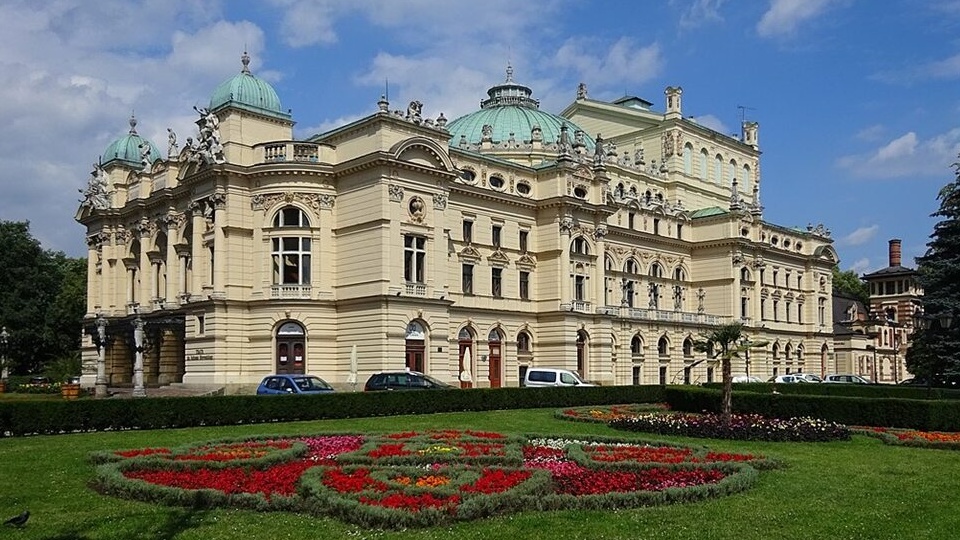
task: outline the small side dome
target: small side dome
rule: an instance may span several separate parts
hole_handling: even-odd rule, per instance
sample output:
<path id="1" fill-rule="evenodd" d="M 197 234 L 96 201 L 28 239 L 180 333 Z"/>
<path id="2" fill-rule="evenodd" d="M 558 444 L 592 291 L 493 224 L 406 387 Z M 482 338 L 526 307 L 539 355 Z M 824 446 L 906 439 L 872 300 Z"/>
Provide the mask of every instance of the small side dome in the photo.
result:
<path id="1" fill-rule="evenodd" d="M 254 76 L 249 69 L 250 57 L 245 51 L 241 58 L 243 67 L 240 73 L 221 83 L 215 90 L 210 99 L 209 110 L 214 112 L 228 106 L 234 107 L 269 116 L 289 119 L 290 115 L 283 111 L 278 95 L 272 86 L 265 81 Z"/>
<path id="2" fill-rule="evenodd" d="M 149 147 L 148 161 L 151 163 L 165 156 L 153 142 L 139 135 L 136 130 L 137 120 L 132 114 L 129 121 L 130 129 L 128 134 L 121 137 L 110 143 L 104 151 L 102 159 L 104 165 L 114 162 L 138 169 L 142 167 L 145 147 Z"/>

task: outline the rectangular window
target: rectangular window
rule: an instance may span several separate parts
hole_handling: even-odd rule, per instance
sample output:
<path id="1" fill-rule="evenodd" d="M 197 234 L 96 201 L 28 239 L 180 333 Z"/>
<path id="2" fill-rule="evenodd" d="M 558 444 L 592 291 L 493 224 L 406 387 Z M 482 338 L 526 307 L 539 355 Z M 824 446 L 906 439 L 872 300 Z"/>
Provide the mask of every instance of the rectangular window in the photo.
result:
<path id="1" fill-rule="evenodd" d="M 776 323 L 779 319 L 779 315 L 778 311 L 779 305 L 779 301 L 777 300 L 773 300 L 773 319 Z"/>
<path id="2" fill-rule="evenodd" d="M 797 307 L 797 322 L 801 324 L 803 323 L 803 304 L 798 304 Z"/>
<path id="3" fill-rule="evenodd" d="M 628 228 L 632 230 L 635 228 L 635 213 L 631 212 L 629 213 L 628 214 Z"/>
<path id="4" fill-rule="evenodd" d="M 464 220 L 462 226 L 462 230 L 463 242 L 468 243 L 472 243 L 473 239 L 472 231 L 473 231 L 473 221 Z"/>
<path id="5" fill-rule="evenodd" d="M 660 366 L 659 369 L 659 384 L 662 385 L 666 385 L 667 383 L 667 366 Z"/>
<path id="6" fill-rule="evenodd" d="M 761 320 L 766 320 L 766 303 L 765 299 L 761 299 L 760 304 L 760 316 Z"/>
<path id="7" fill-rule="evenodd" d="M 653 234 L 658 235 L 659 233 L 660 223 L 660 219 L 658 218 L 654 218 L 653 221 Z"/>
<path id="8" fill-rule="evenodd" d="M 524 253 L 528 251 L 528 239 L 529 231 L 519 231 L 519 247 L 520 251 Z"/>
<path id="9" fill-rule="evenodd" d="M 632 385 L 640 385 L 642 380 L 641 375 L 642 366 L 632 366 Z"/>
<path id="10" fill-rule="evenodd" d="M 502 297 L 502 268 L 492 268 L 491 279 L 491 292 L 492 296 L 498 298 Z"/>
<path id="11" fill-rule="evenodd" d="M 741 300 L 741 318 L 745 319 L 746 318 L 748 317 L 748 298 L 746 297 L 742 297 Z"/>
<path id="12" fill-rule="evenodd" d="M 519 294 L 521 299 L 525 300 L 529 300 L 530 272 L 524 271 L 519 272 Z"/>
<path id="13" fill-rule="evenodd" d="M 683 224 L 678 223 L 676 227 L 676 236 L 678 239 L 682 239 L 682 236 Z"/>
<path id="14" fill-rule="evenodd" d="M 777 286 L 778 278 L 778 271 L 774 270 L 773 272 L 772 279 L 772 284 L 775 288 Z"/>
<path id="15" fill-rule="evenodd" d="M 583 301 L 585 298 L 585 276 L 581 275 L 577 275 L 575 278 L 575 286 L 574 288 L 575 300 L 579 301 Z"/>
<path id="16" fill-rule="evenodd" d="M 205 315 L 197 315 L 197 335 L 201 335 L 205 334 Z"/>
<path id="17" fill-rule="evenodd" d="M 759 271 L 759 281 L 761 285 L 766 284 L 765 281 L 765 273 L 764 269 L 761 268 Z"/>
<path id="18" fill-rule="evenodd" d="M 311 244 L 309 238 L 292 237 L 272 238 L 273 284 L 288 284 L 297 285 L 310 283 L 310 256 Z"/>
<path id="19" fill-rule="evenodd" d="M 467 264 L 462 265 L 462 292 L 465 294 L 473 294 L 473 265 Z"/>
<path id="20" fill-rule="evenodd" d="M 802 275 L 798 275 L 797 278 L 797 289 L 802 289 Z"/>
<path id="21" fill-rule="evenodd" d="M 791 322 L 791 310 L 792 306 L 791 302 L 786 302 L 785 307 L 785 313 L 786 321 L 787 323 Z"/>
<path id="22" fill-rule="evenodd" d="M 425 244 L 426 238 L 409 235 L 404 235 L 404 278 L 406 282 L 425 283 L 425 259 L 426 255 Z"/>
<path id="23" fill-rule="evenodd" d="M 494 248 L 499 249 L 501 246 L 501 240 L 502 226 L 494 225 L 491 230 L 492 240 L 492 244 Z"/>

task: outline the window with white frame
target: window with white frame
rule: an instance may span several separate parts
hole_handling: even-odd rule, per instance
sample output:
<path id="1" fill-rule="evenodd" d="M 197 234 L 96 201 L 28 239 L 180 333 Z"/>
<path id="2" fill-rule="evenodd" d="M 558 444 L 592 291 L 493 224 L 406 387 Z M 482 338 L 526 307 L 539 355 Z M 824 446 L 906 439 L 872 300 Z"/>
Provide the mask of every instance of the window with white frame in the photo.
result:
<path id="1" fill-rule="evenodd" d="M 293 206 L 288 206 L 279 210 L 274 217 L 272 224 L 279 235 L 271 238 L 271 249 L 273 277 L 273 283 L 279 285 L 304 285 L 310 283 L 311 263 L 311 241 L 308 231 L 310 224 L 305 212 L 300 208 Z M 300 229 L 299 234 L 288 234 L 287 229 Z"/>
<path id="2" fill-rule="evenodd" d="M 426 239 L 423 237 L 412 235 L 404 235 L 404 279 L 409 283 L 425 283 L 425 269 L 426 251 L 425 247 Z"/>

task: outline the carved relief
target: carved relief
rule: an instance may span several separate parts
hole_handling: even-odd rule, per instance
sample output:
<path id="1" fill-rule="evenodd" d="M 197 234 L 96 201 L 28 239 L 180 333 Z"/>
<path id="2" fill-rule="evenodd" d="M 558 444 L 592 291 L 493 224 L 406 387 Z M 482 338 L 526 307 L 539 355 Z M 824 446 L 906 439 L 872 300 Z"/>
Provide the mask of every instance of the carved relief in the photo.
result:
<path id="1" fill-rule="evenodd" d="M 422 198 L 415 196 L 410 199 L 408 206 L 408 212 L 411 220 L 417 223 L 422 223 L 425 216 L 425 204 Z"/>
<path id="2" fill-rule="evenodd" d="M 433 205 L 434 209 L 441 210 L 445 210 L 447 206 L 447 195 L 443 193 L 438 193 L 433 195 Z"/>
<path id="3" fill-rule="evenodd" d="M 388 184 L 388 192 L 389 200 L 393 202 L 401 202 L 404 197 L 404 192 L 403 187 L 393 184 Z"/>

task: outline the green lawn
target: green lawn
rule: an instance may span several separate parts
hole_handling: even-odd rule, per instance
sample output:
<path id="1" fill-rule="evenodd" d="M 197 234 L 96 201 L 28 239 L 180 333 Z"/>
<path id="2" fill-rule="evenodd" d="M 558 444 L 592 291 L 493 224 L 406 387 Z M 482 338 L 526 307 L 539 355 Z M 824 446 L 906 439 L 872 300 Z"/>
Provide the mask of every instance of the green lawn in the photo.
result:
<path id="1" fill-rule="evenodd" d="M 945 539 L 960 536 L 960 452 L 887 446 L 876 439 L 858 436 L 848 443 L 761 443 L 657 437 L 726 451 L 753 452 L 782 458 L 788 468 L 762 472 L 759 483 L 745 493 L 705 502 L 611 512 L 525 512 L 443 528 L 399 532 L 361 529 L 335 520 L 304 515 L 227 510 L 197 511 L 115 499 L 97 494 L 86 486 L 94 472 L 86 457 L 93 450 L 177 445 L 224 437 L 263 434 L 299 434 L 332 431 L 376 432 L 438 428 L 469 428 L 513 433 L 598 434 L 640 439 L 641 435 L 614 431 L 601 424 L 576 423 L 553 419 L 553 410 L 540 409 L 224 427 L 0 439 L 0 517 L 5 519 L 29 508 L 32 518 L 23 530 L 0 530 L 2 538 L 73 539 L 224 539 L 247 538 L 283 539 L 398 538 L 463 538 L 624 539 L 849 539 Z"/>

